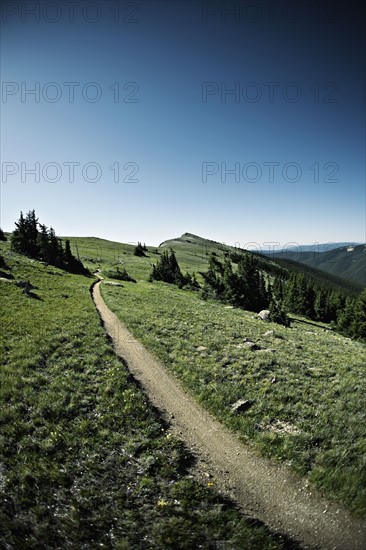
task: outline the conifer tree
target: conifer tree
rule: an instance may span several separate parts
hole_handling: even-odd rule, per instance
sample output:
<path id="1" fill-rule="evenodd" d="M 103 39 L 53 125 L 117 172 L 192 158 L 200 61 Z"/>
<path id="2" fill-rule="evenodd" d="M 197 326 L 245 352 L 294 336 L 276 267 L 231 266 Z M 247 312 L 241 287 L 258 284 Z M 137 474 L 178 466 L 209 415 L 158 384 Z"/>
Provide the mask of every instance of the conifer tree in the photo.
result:
<path id="1" fill-rule="evenodd" d="M 171 249 L 169 254 L 168 250 L 164 250 L 157 263 L 152 265 L 152 271 L 149 278 L 150 281 L 154 280 L 160 280 L 172 284 L 176 284 L 182 286 L 185 282 L 174 253 Z"/>
<path id="2" fill-rule="evenodd" d="M 353 300 L 347 298 L 345 306 L 342 312 L 339 313 L 336 326 L 337 329 L 344 334 L 359 339 L 366 339 L 366 288 L 357 299 Z"/>
<path id="3" fill-rule="evenodd" d="M 351 325 L 352 335 L 358 338 L 366 339 L 366 288 L 361 294 L 357 300 L 354 306 L 354 319 Z"/>
<path id="4" fill-rule="evenodd" d="M 144 247 L 142 246 L 141 242 L 138 242 L 138 243 L 134 250 L 134 255 L 137 256 L 142 257 L 146 256 Z"/>
<path id="5" fill-rule="evenodd" d="M 316 293 L 316 296 L 314 302 L 314 311 L 315 319 L 319 321 L 326 322 L 330 322 L 329 315 L 329 309 L 328 304 L 329 296 L 325 289 L 319 288 Z"/>
<path id="6" fill-rule="evenodd" d="M 274 299 L 273 299 L 270 304 L 269 308 L 270 312 L 270 320 L 279 324 L 286 326 L 290 326 L 290 322 L 289 318 L 286 313 L 283 306 L 283 303 Z"/>
<path id="7" fill-rule="evenodd" d="M 41 260 L 61 268 L 66 269 L 75 273 L 87 273 L 87 271 L 79 260 L 72 255 L 69 241 L 66 242 L 66 249 L 64 251 L 61 241 L 56 235 L 55 231 L 52 227 L 48 230 L 46 226 L 39 223 L 34 210 L 32 210 L 24 217 L 21 211 L 19 220 L 15 224 L 16 228 L 13 232 L 11 238 L 11 248 L 18 253 L 24 254 L 36 259 Z"/>
<path id="8" fill-rule="evenodd" d="M 38 220 L 35 215 L 35 211 L 33 210 L 28 212 L 28 213 L 24 219 L 22 211 L 19 220 L 15 222 L 16 228 L 13 233 L 11 239 L 11 248 L 16 252 L 27 255 L 31 257 L 37 257 L 38 253 L 38 246 L 37 242 L 38 236 L 38 228 L 37 230 Z"/>
<path id="9" fill-rule="evenodd" d="M 49 263 L 50 259 L 49 254 L 49 237 L 48 230 L 46 226 L 42 224 L 40 224 L 40 230 L 41 230 L 38 234 L 38 240 L 37 238 L 39 253 L 39 259 L 41 260 Z"/>

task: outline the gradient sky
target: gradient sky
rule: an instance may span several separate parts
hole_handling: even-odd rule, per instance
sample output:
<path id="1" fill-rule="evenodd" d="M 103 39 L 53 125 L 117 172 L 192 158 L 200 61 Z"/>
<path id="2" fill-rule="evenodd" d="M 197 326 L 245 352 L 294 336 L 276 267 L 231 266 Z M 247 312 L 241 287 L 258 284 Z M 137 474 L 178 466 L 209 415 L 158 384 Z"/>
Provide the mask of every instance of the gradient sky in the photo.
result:
<path id="1" fill-rule="evenodd" d="M 365 242 L 365 25 L 363 8 L 352 2 L 247 2 L 153 1 L 131 2 L 59 2 L 8 1 L 2 3 L 1 44 L 1 227 L 10 232 L 21 210 L 35 209 L 42 223 L 54 226 L 59 235 L 95 236 L 126 242 L 156 244 L 187 231 L 229 244 L 306 243 L 345 241 Z M 39 181 L 26 170 L 34 168 L 39 162 Z M 70 163 L 77 163 L 72 182 Z M 37 95 L 25 93 L 40 86 Z M 109 167 L 120 166 L 120 176 Z M 70 82 L 76 83 L 72 100 Z"/>

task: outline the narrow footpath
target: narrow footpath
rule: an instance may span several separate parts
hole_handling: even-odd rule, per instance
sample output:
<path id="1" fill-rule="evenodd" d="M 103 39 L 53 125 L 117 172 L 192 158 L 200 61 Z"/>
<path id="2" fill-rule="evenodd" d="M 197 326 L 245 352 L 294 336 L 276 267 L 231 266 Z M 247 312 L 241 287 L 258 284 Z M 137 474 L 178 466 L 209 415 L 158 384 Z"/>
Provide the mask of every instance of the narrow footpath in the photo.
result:
<path id="1" fill-rule="evenodd" d="M 112 340 L 116 354 L 125 361 L 132 375 L 140 382 L 153 405 L 157 407 L 169 421 L 172 433 L 177 434 L 196 455 L 217 488 L 234 500 L 244 514 L 260 520 L 272 529 L 286 534 L 300 543 L 304 549 L 345 550 L 366 550 L 366 520 L 353 519 L 340 505 L 330 503 L 308 486 L 305 480 L 291 473 L 285 465 L 278 464 L 260 456 L 236 438 L 234 434 L 200 406 L 193 398 L 184 391 L 179 383 L 164 367 L 128 330 L 108 308 L 100 294 L 100 281 L 93 286 L 93 298 L 102 320 L 106 331 Z"/>

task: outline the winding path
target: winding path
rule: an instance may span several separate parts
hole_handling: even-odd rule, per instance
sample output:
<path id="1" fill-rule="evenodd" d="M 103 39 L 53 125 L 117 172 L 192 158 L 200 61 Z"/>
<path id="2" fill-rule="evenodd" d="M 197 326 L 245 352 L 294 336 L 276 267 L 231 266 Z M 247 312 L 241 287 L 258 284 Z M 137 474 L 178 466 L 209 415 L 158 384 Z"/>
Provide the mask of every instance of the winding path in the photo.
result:
<path id="1" fill-rule="evenodd" d="M 168 417 L 172 431 L 178 434 L 199 458 L 201 467 L 203 463 L 216 486 L 233 499 L 245 514 L 261 520 L 273 530 L 281 532 L 300 542 L 303 548 L 310 549 L 320 548 L 325 550 L 364 550 L 366 546 L 366 521 L 354 519 L 340 505 L 331 503 L 321 497 L 302 479 L 294 475 L 283 465 L 272 462 L 258 455 L 250 448 L 238 440 L 235 435 L 220 423 L 183 390 L 178 381 L 171 376 L 160 362 L 149 352 L 142 345 L 117 318 L 106 305 L 100 294 L 101 280 L 94 285 L 92 294 L 106 331 L 112 339 L 116 354 L 125 360 L 131 373 L 142 385 L 151 402 Z"/>

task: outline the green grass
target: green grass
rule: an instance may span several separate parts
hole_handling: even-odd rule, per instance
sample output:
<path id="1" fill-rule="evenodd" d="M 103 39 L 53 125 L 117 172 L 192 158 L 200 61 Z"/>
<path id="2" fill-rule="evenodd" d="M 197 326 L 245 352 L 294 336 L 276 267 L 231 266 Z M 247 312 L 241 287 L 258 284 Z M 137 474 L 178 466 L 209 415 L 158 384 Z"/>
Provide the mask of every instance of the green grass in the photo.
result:
<path id="1" fill-rule="evenodd" d="M 126 368 L 115 356 L 103 330 L 90 296 L 90 278 L 68 274 L 55 268 L 10 253 L 6 242 L 0 246 L 9 268 L 5 272 L 14 277 L 11 283 L 0 281 L 2 331 L 0 343 L 2 360 L 0 370 L 1 404 L 0 488 L 1 492 L 0 527 L 0 546 L 8 548 L 90 548 L 103 547 L 120 549 L 151 548 L 216 548 L 223 544 L 227 548 L 270 549 L 292 547 L 278 535 L 271 534 L 266 528 L 244 519 L 235 509 L 211 488 L 198 483 L 186 470 L 193 458 L 178 439 L 174 437 L 128 374 Z M 33 296 L 25 296 L 15 283 L 18 279 L 29 280 L 34 285 Z M 140 266 L 131 255 L 130 262 L 137 267 L 133 275 L 143 272 L 144 260 L 139 259 Z M 145 291 L 148 285 L 133 285 Z M 130 300 L 138 300 L 138 294 L 130 295 Z"/>
<path id="2" fill-rule="evenodd" d="M 265 454 L 284 461 L 300 474 L 309 478 L 328 498 L 343 502 L 355 515 L 364 515 L 366 511 L 366 421 L 365 345 L 324 330 L 321 323 L 308 324 L 294 323 L 291 329 L 257 320 L 252 313 L 228 308 L 217 302 L 203 302 L 199 294 L 162 283 L 146 283 L 149 270 L 148 259 L 126 258 L 127 271 L 139 281 L 137 285 L 125 283 L 123 288 L 102 286 L 102 293 L 108 305 L 142 342 L 155 353 L 184 385 L 186 389 L 219 418 L 238 433 L 241 438 L 252 443 Z M 197 256 L 195 264 L 192 250 L 177 248 L 177 258 L 183 270 L 191 262 L 190 270 L 206 261 L 205 256 Z M 235 415 L 230 406 L 238 399 L 253 400 L 253 405 L 245 414 Z M 245 339 L 254 342 L 262 349 L 251 351 L 245 344 Z M 196 350 L 200 345 L 207 348 L 201 352 Z M 265 336 L 267 330 L 274 330 L 274 334 Z"/>

